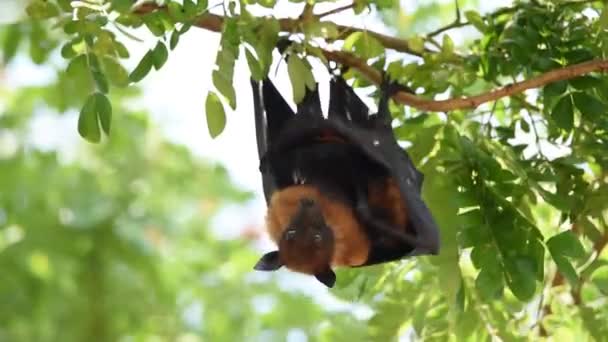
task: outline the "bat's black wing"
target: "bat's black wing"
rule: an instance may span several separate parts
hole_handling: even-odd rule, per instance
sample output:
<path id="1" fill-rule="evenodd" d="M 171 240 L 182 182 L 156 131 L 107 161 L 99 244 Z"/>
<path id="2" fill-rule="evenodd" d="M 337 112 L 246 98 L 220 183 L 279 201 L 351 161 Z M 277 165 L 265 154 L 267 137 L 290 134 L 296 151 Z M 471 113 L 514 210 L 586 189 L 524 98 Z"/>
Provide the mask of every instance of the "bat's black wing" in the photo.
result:
<path id="1" fill-rule="evenodd" d="M 370 115 L 368 108 L 341 77 L 331 79 L 328 118 L 323 118 L 317 91 L 309 91 L 295 113 L 268 79 L 260 82 L 253 81 L 255 115 L 258 149 L 265 196 L 268 202 L 274 191 L 298 183 L 298 173 L 345 188 L 354 188 L 349 197 L 360 199 L 352 203 L 360 216 L 366 218 L 366 228 L 373 245 L 367 265 L 396 260 L 407 256 L 435 254 L 439 251 L 439 230 L 428 208 L 420 195 L 424 175 L 416 169 L 408 155 L 397 143 L 390 124 L 391 119 L 387 104 L 394 87 L 387 83 L 382 88 L 382 96 L 377 113 Z M 358 196 L 357 186 L 367 185 L 365 177 L 378 172 L 384 173 L 396 179 L 408 212 L 411 235 L 399 233 L 370 216 L 365 196 Z M 349 144 L 324 144 L 320 154 L 318 147 L 312 152 L 311 137 L 319 136 L 325 130 L 336 133 Z M 389 244 L 384 243 L 387 238 L 393 241 Z"/>

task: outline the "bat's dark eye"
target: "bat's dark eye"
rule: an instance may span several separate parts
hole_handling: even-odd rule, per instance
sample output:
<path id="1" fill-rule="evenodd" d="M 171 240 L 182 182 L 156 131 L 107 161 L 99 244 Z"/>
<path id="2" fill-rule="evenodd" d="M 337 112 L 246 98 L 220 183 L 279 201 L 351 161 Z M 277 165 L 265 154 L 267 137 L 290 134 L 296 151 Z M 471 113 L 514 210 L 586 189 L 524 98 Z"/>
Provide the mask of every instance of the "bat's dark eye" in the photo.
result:
<path id="1" fill-rule="evenodd" d="M 313 235 L 314 242 L 316 243 L 320 243 L 322 241 L 322 237 L 321 234 L 317 233 Z"/>
<path id="2" fill-rule="evenodd" d="M 285 237 L 287 241 L 292 240 L 294 239 L 296 234 L 295 230 L 288 230 L 286 233 Z"/>

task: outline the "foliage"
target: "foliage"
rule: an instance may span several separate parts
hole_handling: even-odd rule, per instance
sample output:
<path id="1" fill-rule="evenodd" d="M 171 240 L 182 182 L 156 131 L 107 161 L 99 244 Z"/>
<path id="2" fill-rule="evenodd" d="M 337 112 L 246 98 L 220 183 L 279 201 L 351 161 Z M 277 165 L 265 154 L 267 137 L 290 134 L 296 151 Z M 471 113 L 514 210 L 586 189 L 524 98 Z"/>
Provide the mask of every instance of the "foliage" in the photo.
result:
<path id="1" fill-rule="evenodd" d="M 321 308 L 302 293 L 284 291 L 275 282 L 251 277 L 251 268 L 257 256 L 246 239 L 220 240 L 209 230 L 214 215 L 223 205 L 246 201 L 252 195 L 234 188 L 223 167 L 195 159 L 186 148 L 166 142 L 145 112 L 129 110 L 127 104 L 137 92 L 129 90 L 111 97 L 115 112 L 110 138 L 97 146 L 83 142 L 66 149 L 36 144 L 36 136 L 52 134 L 53 127 L 34 128 L 34 122 L 43 118 L 54 120 L 69 118 L 76 128 L 77 111 L 64 111 L 65 104 L 81 100 L 72 94 L 62 92 L 62 88 L 73 89 L 70 83 L 79 81 L 68 78 L 60 71 L 56 80 L 44 85 L 18 88 L 0 88 L 0 232 L 0 341 L 85 341 L 162 340 L 166 341 L 271 339 L 282 340 L 296 329 L 306 334 L 317 334 Z M 353 316 L 334 312 L 327 317 L 354 324 Z M 335 334 L 335 329 L 325 327 L 324 334 Z"/>
<path id="2" fill-rule="evenodd" d="M 397 137 L 412 144 L 408 151 L 427 177 L 423 193 L 442 229 L 442 255 L 371 268 L 341 271 L 335 296 L 369 305 L 375 313 L 367 322 L 365 333 L 345 315 L 336 319 L 332 331 L 312 330 L 319 339 L 343 339 L 345 333 L 386 342 L 408 332 L 424 340 L 477 340 L 497 337 L 507 341 L 550 336 L 555 339 L 592 338 L 604 341 L 606 334 L 607 259 L 604 250 L 608 240 L 608 121 L 607 117 L 608 79 L 600 73 L 588 73 L 541 86 L 538 90 L 496 99 L 477 108 L 434 113 L 393 105 Z M 38 185 L 30 188 L 40 210 L 65 203 L 108 203 L 106 210 L 76 211 L 85 221 L 97 216 L 100 221 L 83 222 L 81 232 L 109 231 L 115 224 L 102 219 L 129 215 L 111 210 L 125 208 L 130 195 L 118 191 L 110 198 L 87 196 L 105 188 L 126 189 L 133 179 L 109 170 L 138 170 L 146 160 L 126 167 L 93 158 L 99 153 L 116 158 L 115 163 L 125 162 L 118 154 L 121 134 L 130 124 L 119 119 L 106 99 L 112 90 L 141 80 L 154 69 L 160 69 L 179 40 L 193 25 L 222 33 L 213 79 L 215 91 L 209 94 L 206 103 L 209 132 L 218 136 L 239 99 L 233 85 L 235 63 L 243 50 L 253 77 L 259 79 L 268 74 L 275 59 L 271 53 L 280 35 L 288 35 L 296 42 L 287 48 L 289 74 L 296 102 L 311 83 L 310 59 L 329 63 L 328 49 L 342 49 L 359 62 L 344 73 L 357 87 L 371 85 L 362 68 L 372 66 L 411 88 L 419 98 L 431 100 L 475 95 L 576 63 L 606 59 L 608 11 L 601 1 L 573 0 L 519 1 L 484 15 L 462 0 L 459 6 L 431 3 L 406 14 L 394 0 L 356 0 L 352 7 L 359 16 L 369 15 L 367 9 L 380 10 L 385 21 L 405 37 L 397 43 L 373 32 L 344 28 L 311 13 L 311 1 L 298 19 L 253 16 L 250 10 L 254 4 L 273 9 L 276 1 L 227 1 L 216 16 L 207 1 L 161 1 L 132 7 L 128 0 L 70 2 L 33 0 L 27 10 L 30 18 L 4 29 L 3 55 L 6 62 L 16 55 L 22 42 L 29 41 L 29 55 L 35 63 L 45 63 L 56 48 L 70 62 L 56 81 L 69 95 L 52 88 L 36 93 L 59 111 L 82 107 L 79 132 L 87 141 L 101 141 L 101 131 L 109 135 L 107 150 L 89 151 L 95 171 L 64 166 L 77 178 L 96 179 L 100 187 L 83 192 L 80 199 L 64 198 L 74 179 L 58 187 L 52 202 Z M 124 29 L 144 26 L 159 39 L 157 45 L 146 53 L 133 71 L 127 72 L 119 62 L 130 54 L 121 40 L 128 38 Z M 2 258 L 8 260 L 31 260 L 21 268 L 24 277 L 49 278 L 51 273 L 44 260 L 53 254 L 31 247 L 27 258 Z M 37 155 L 34 165 L 18 155 L 7 165 L 20 175 L 30 172 L 51 182 L 49 156 Z M 206 326 L 229 335 L 259 319 L 248 316 L 230 316 L 230 308 L 217 319 L 208 316 Z M 148 307 L 130 306 L 114 318 L 117 332 L 132 329 L 131 323 L 157 330 L 160 325 L 128 317 L 150 311 Z M 176 263 L 151 269 L 173 272 L 172 294 L 181 286 L 201 296 L 198 285 L 185 285 L 189 266 Z M 281 305 L 310 311 L 305 326 L 317 328 L 322 316 L 318 309 L 286 295 L 279 295 Z M 157 220 L 167 220 L 173 211 L 158 193 L 141 207 L 156 206 L 161 210 L 149 210 Z M 39 334 L 48 333 L 62 315 L 45 316 L 45 305 L 38 304 Z M 234 298 L 233 291 L 257 291 L 222 285 L 214 295 L 202 297 L 206 303 Z M 9 334 L 30 334 L 19 318 L 30 317 L 31 312 L 11 312 Z M 168 172 L 187 172 L 194 182 L 209 183 L 190 172 L 195 167 L 181 160 L 167 164 Z M 72 249 L 89 257 L 96 268 L 104 265 L 104 253 L 87 246 Z M 202 268 L 203 273 L 227 257 L 219 246 L 199 260 L 216 260 Z M 162 186 L 179 204 L 192 187 Z M 122 142 L 120 149 L 131 147 L 131 158 L 145 158 L 142 143 Z M 75 281 L 41 292 L 29 284 L 32 293 L 59 293 L 76 289 Z M 233 247 L 229 265 L 239 268 L 241 247 Z M 7 182 L 7 195 L 24 196 L 17 183 Z M 22 122 L 33 105 L 26 104 L 20 114 L 6 117 Z M 457 38 L 461 29 L 476 31 L 467 42 Z M 160 305 L 155 292 L 147 289 L 151 306 Z M 198 240 L 179 239 L 190 252 Z M 44 222 L 57 222 L 56 210 L 50 210 Z M 290 314 L 275 307 L 272 317 Z M 409 28 L 400 24 L 403 18 L 413 18 Z M 10 300 L 37 300 L 26 294 Z M 83 182 L 78 188 L 94 187 L 96 183 Z M 162 282 L 150 282 L 159 286 L 158 293 L 166 291 Z M 60 243 L 54 243 L 57 253 L 65 252 Z M 92 287 L 107 283 L 89 279 Z M 204 239 L 205 246 L 217 246 L 212 240 Z M 114 276 L 108 268 L 101 276 Z M 120 239 L 106 233 L 105 239 Z M 62 294 L 46 300 L 61 300 Z M 282 332 L 282 324 L 271 327 Z M 439 20 L 448 26 L 438 29 Z M 78 273 L 77 265 L 67 270 Z M 436 21 L 436 12 L 445 14 Z M 139 272 L 147 267 L 131 267 Z M 175 305 L 170 299 L 162 305 Z"/>

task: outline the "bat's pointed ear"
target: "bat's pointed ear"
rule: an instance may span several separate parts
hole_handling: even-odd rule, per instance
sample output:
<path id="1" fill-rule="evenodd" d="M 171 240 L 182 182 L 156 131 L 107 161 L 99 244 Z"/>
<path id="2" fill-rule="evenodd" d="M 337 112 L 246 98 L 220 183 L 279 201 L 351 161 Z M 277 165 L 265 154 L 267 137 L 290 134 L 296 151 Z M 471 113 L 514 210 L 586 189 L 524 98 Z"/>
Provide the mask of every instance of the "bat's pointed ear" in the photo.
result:
<path id="1" fill-rule="evenodd" d="M 255 270 L 264 271 L 273 271 L 278 269 L 283 266 L 280 260 L 278 251 L 275 251 L 264 254 L 259 260 L 254 267 Z"/>
<path id="2" fill-rule="evenodd" d="M 334 286 L 336 280 L 336 276 L 334 272 L 328 267 L 325 271 L 315 274 L 316 279 L 321 282 L 328 287 L 331 288 Z"/>

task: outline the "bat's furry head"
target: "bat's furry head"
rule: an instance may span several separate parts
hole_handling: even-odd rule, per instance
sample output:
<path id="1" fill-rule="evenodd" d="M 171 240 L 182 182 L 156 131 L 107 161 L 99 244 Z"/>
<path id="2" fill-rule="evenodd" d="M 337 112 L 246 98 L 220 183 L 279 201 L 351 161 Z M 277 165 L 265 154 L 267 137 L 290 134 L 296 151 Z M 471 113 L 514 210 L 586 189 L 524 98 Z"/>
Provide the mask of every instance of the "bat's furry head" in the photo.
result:
<path id="1" fill-rule="evenodd" d="M 327 226 L 319 204 L 310 198 L 302 198 L 299 203 L 298 209 L 283 233 L 278 243 L 279 250 L 265 254 L 255 266 L 256 270 L 275 270 L 284 265 L 294 271 L 313 275 L 328 287 L 332 287 L 336 278 L 334 273 L 331 269 L 331 262 L 334 250 L 334 236 L 332 230 Z"/>

